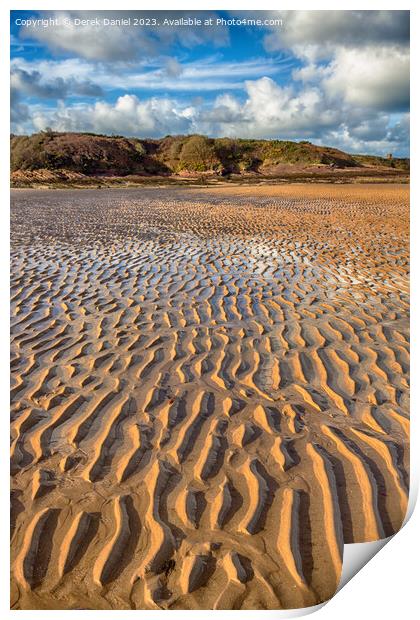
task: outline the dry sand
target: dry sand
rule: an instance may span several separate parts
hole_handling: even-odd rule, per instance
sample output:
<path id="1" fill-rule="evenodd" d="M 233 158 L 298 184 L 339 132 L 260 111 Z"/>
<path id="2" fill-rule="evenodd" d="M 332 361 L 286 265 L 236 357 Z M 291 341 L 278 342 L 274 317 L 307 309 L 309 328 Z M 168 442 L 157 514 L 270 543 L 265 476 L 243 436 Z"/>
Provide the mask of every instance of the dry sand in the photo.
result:
<path id="1" fill-rule="evenodd" d="M 340 579 L 343 542 L 376 540 L 398 530 L 405 514 L 408 489 L 408 186 L 295 185 L 291 186 L 202 189 L 16 191 L 12 192 L 12 607 L 16 609 L 50 608 L 125 609 L 278 609 L 313 605 L 332 596 Z"/>

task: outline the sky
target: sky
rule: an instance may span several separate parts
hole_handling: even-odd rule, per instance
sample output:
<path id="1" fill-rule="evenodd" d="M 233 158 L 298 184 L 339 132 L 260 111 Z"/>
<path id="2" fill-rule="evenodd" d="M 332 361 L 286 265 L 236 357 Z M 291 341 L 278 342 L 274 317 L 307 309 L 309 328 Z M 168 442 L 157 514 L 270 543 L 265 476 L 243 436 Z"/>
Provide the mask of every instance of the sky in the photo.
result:
<path id="1" fill-rule="evenodd" d="M 337 147 L 353 153 L 409 156 L 409 11 L 251 11 L 235 12 L 213 11 L 11 11 L 11 132 L 18 134 L 28 134 L 48 128 L 58 131 L 84 131 L 144 138 L 197 133 L 215 137 L 302 140 Z M 197 21 L 192 25 L 178 25 L 172 21 L 181 19 Z M 130 26 L 118 23 L 123 19 L 130 19 Z M 243 21 L 261 19 L 261 25 Z M 117 20 L 113 26 L 105 20 Z"/>

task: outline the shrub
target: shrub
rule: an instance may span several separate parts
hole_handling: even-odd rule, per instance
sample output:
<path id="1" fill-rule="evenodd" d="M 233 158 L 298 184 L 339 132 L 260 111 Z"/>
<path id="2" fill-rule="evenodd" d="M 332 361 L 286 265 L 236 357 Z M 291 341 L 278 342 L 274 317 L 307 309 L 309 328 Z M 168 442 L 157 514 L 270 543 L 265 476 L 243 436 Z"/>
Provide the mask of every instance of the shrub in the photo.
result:
<path id="1" fill-rule="evenodd" d="M 216 166 L 220 163 L 216 155 L 213 141 L 203 136 L 197 135 L 189 137 L 182 147 L 180 154 L 180 167 L 188 170 L 204 172 L 204 171 L 216 169 Z"/>

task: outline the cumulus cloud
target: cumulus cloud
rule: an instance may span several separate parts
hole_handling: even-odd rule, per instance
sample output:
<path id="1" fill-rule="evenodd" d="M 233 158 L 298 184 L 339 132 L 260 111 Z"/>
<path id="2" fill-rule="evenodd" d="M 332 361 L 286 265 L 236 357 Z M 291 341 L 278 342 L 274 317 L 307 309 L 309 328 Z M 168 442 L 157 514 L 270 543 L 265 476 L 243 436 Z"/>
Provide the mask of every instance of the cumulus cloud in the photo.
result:
<path id="1" fill-rule="evenodd" d="M 264 42 L 267 49 L 271 51 L 289 49 L 301 62 L 301 66 L 291 73 L 294 81 L 303 83 L 303 91 L 312 83 L 322 92 L 326 106 L 344 106 L 350 123 L 355 113 L 358 117 L 363 109 L 367 120 L 372 109 L 378 113 L 403 112 L 408 109 L 410 69 L 409 50 L 409 11 L 289 11 L 281 13 L 284 22 L 283 28 L 272 28 Z"/>
<path id="2" fill-rule="evenodd" d="M 133 94 L 127 94 L 118 98 L 114 104 L 103 101 L 99 101 L 92 105 L 59 106 L 52 112 L 49 108 L 34 117 L 34 125 L 36 129 L 42 129 L 48 126 L 58 130 L 76 130 L 95 131 L 107 133 L 122 133 L 141 136 L 155 136 L 170 133 L 195 132 L 222 135 L 272 138 L 280 133 L 289 137 L 298 137 L 303 131 L 311 135 L 337 122 L 336 116 L 332 111 L 325 110 L 320 92 L 314 88 L 310 88 L 297 95 L 290 87 L 281 87 L 268 77 L 264 77 L 258 80 L 249 80 L 245 82 L 246 99 L 243 103 L 237 98 L 227 94 L 217 97 L 211 107 L 204 101 L 195 105 L 186 105 L 167 97 L 145 99 L 141 100 Z"/>
<path id="3" fill-rule="evenodd" d="M 205 120 L 204 122 L 208 124 L 209 128 L 219 125 L 225 125 L 229 124 L 233 127 L 238 123 L 245 121 L 241 104 L 238 100 L 229 94 L 224 94 L 217 97 L 212 108 L 205 111 L 205 114 L 202 114 L 202 119 L 205 115 Z"/>
<path id="4" fill-rule="evenodd" d="M 281 15 L 284 24 L 282 28 L 276 27 L 270 28 L 271 32 L 265 37 L 265 46 L 269 51 L 280 50 L 286 48 L 292 49 L 299 56 L 313 59 L 330 57 L 334 55 L 337 48 L 345 47 L 349 48 L 371 46 L 407 46 L 409 39 L 409 11 L 362 11 L 339 10 L 337 11 L 279 11 L 274 13 Z"/>
<path id="5" fill-rule="evenodd" d="M 93 104 L 76 104 L 69 107 L 62 102 L 54 109 L 39 108 L 33 113 L 32 123 L 35 130 L 44 129 L 49 126 L 58 131 L 88 131 L 112 134 L 122 134 L 141 137 L 157 137 L 168 134 L 200 133 L 215 136 L 261 138 L 310 139 L 316 142 L 346 148 L 352 151 L 385 153 L 391 150 L 401 150 L 407 141 L 408 115 L 398 120 L 384 113 L 379 115 L 375 112 L 367 115 L 365 110 L 332 104 L 328 106 L 322 92 L 312 85 L 297 93 L 290 87 L 282 87 L 268 77 L 245 82 L 246 98 L 242 100 L 229 94 L 219 95 L 211 105 L 201 98 L 187 104 L 179 100 L 167 97 L 141 99 L 131 93 L 118 97 L 114 103 L 98 101 Z"/>
<path id="6" fill-rule="evenodd" d="M 386 48 L 369 47 L 361 49 L 357 48 L 352 49 L 342 48 L 338 49 L 334 58 L 328 65 L 317 65 L 312 62 L 293 72 L 294 80 L 308 83 L 317 83 L 323 90 L 327 97 L 343 100 L 350 105 L 389 111 L 406 109 L 409 105 L 410 85 L 410 64 L 409 51 L 397 48 Z"/>
<path id="7" fill-rule="evenodd" d="M 322 82 L 327 94 L 342 97 L 348 104 L 370 107 L 383 110 L 400 110 L 408 107 L 410 86 L 409 81 L 409 54 L 406 50 L 378 48 L 373 47 L 365 49 L 339 50 L 330 67 L 329 74 Z"/>
<path id="8" fill-rule="evenodd" d="M 153 98 L 141 101 L 135 95 L 127 94 L 118 98 L 114 104 L 103 101 L 99 101 L 92 105 L 65 106 L 62 102 L 52 111 L 48 110 L 38 111 L 34 114 L 33 121 L 35 129 L 40 130 L 50 126 L 55 130 L 64 131 L 88 131 L 100 133 L 112 133 L 143 137 L 163 135 L 167 133 L 179 133 L 188 132 L 190 124 L 191 109 L 177 107 L 174 101 L 167 98 Z"/>
<path id="9" fill-rule="evenodd" d="M 310 87 L 298 93 L 290 86 L 280 86 L 272 79 L 266 77 L 253 81 L 249 80 L 244 83 L 247 97 L 243 103 L 232 96 L 217 97 L 213 110 L 209 113 L 204 111 L 200 116 L 200 126 L 209 133 L 219 135 L 266 138 L 274 138 L 278 137 L 287 138 L 312 137 L 318 135 L 324 128 L 332 126 L 338 122 L 336 110 L 326 108 L 321 92 L 316 87 Z"/>

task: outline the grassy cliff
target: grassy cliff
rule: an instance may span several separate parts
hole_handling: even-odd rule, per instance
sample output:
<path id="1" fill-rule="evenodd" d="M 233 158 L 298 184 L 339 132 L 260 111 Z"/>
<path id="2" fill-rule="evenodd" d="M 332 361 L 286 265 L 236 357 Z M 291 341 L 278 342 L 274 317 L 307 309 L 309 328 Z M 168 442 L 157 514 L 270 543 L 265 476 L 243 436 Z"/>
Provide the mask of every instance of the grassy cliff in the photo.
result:
<path id="1" fill-rule="evenodd" d="M 91 177 L 123 177 L 135 175 L 141 177 L 203 176 L 262 175 L 270 177 L 279 177 L 292 172 L 344 170 L 365 168 L 371 170 L 390 170 L 408 172 L 410 160 L 347 154 L 339 149 L 314 145 L 308 141 L 297 142 L 277 140 L 259 140 L 220 138 L 214 139 L 199 135 L 185 136 L 167 136 L 161 139 L 143 139 L 80 133 L 44 131 L 30 136 L 11 136 L 11 161 L 12 181 L 41 178 L 43 173 L 47 178 L 55 173 L 59 175 Z"/>

